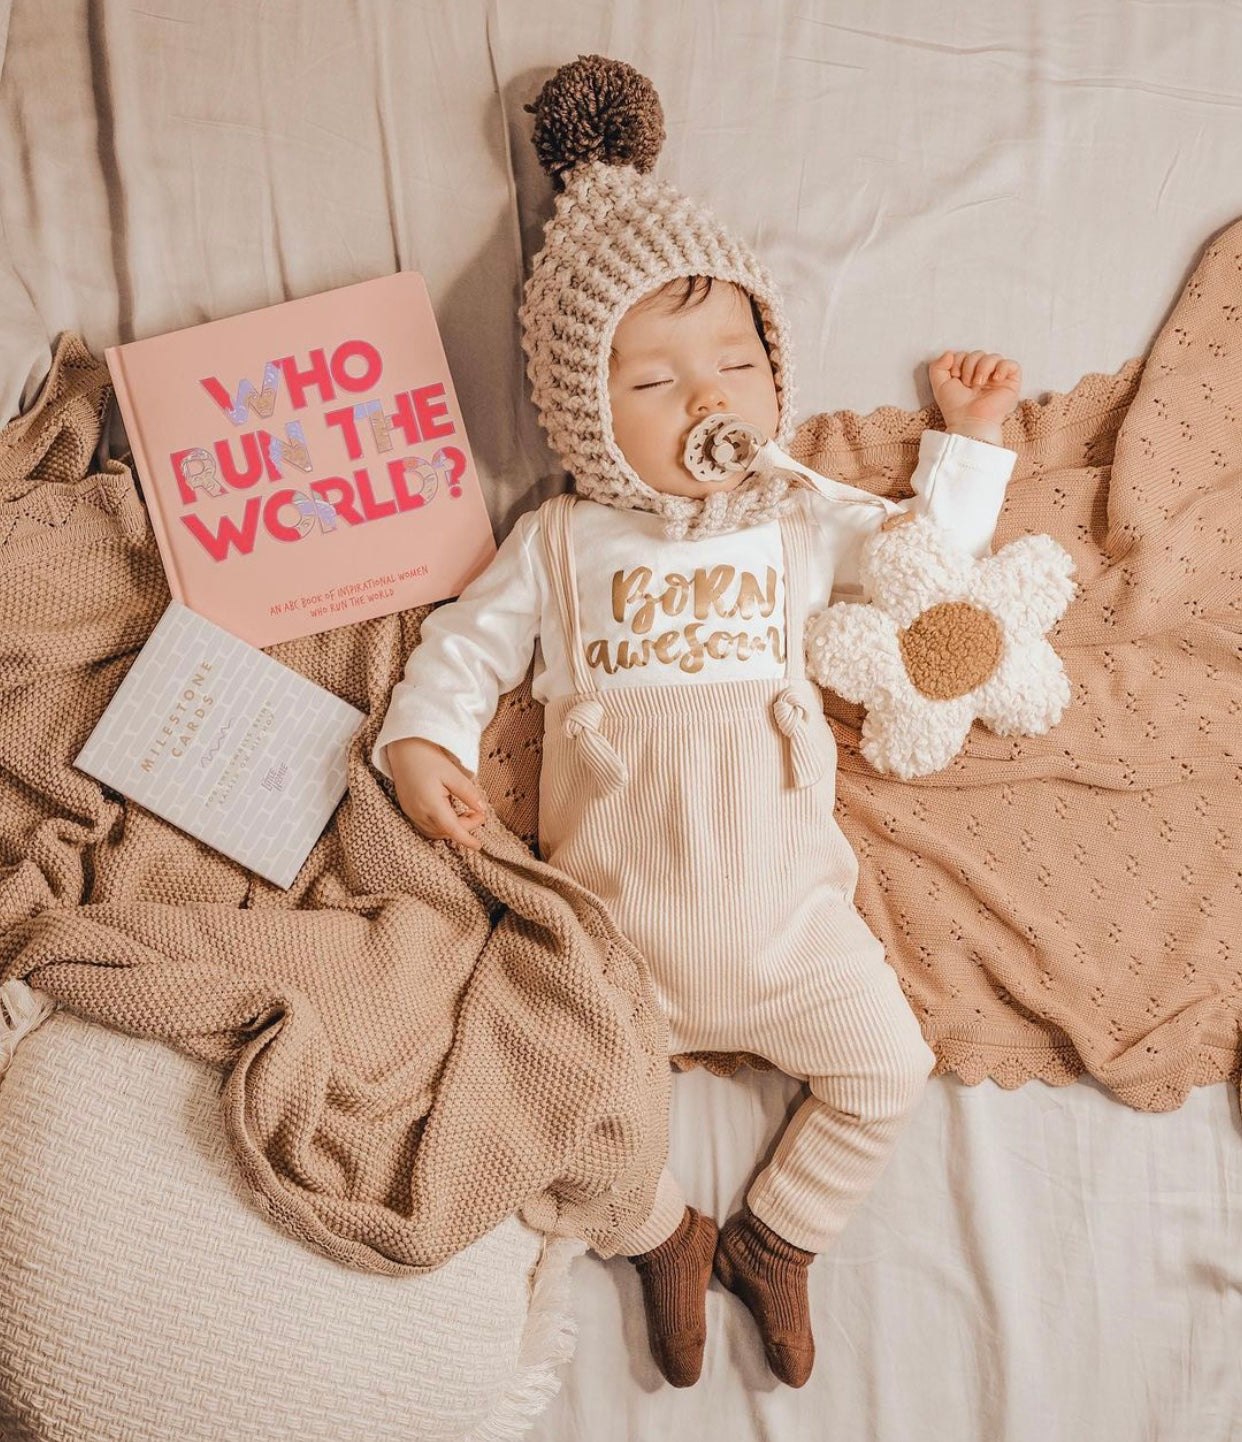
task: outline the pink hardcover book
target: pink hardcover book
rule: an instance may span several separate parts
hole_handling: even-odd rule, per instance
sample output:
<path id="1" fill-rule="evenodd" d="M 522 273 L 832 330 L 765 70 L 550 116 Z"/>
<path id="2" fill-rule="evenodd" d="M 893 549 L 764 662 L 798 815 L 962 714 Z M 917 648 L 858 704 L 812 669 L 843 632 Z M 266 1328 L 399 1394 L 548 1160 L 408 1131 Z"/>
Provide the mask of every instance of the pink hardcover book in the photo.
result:
<path id="1" fill-rule="evenodd" d="M 404 271 L 104 350 L 172 597 L 257 648 L 457 595 L 492 560 L 496 547 L 430 300 L 421 274 Z"/>

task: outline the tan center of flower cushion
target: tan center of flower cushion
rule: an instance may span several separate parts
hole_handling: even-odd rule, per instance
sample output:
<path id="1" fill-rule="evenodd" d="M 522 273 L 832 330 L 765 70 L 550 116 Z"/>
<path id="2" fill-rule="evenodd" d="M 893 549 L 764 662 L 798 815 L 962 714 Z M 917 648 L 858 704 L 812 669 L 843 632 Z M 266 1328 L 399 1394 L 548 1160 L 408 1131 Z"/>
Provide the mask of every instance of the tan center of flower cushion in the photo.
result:
<path id="1" fill-rule="evenodd" d="M 920 614 L 908 628 L 897 633 L 905 668 L 915 689 L 931 699 L 946 700 L 964 695 L 983 683 L 996 670 L 1001 654 L 1001 630 L 993 616 L 986 610 L 966 602 L 944 602 L 933 606 Z"/>

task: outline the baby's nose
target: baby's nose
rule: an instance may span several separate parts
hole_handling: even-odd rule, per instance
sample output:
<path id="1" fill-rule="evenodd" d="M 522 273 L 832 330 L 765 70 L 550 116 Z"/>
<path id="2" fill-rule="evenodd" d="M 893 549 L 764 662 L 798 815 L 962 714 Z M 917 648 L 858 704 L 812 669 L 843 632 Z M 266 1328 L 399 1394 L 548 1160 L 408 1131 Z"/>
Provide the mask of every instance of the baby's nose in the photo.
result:
<path id="1" fill-rule="evenodd" d="M 691 406 L 692 413 L 698 418 L 715 410 L 728 410 L 728 402 L 719 384 L 706 389 L 693 399 Z"/>

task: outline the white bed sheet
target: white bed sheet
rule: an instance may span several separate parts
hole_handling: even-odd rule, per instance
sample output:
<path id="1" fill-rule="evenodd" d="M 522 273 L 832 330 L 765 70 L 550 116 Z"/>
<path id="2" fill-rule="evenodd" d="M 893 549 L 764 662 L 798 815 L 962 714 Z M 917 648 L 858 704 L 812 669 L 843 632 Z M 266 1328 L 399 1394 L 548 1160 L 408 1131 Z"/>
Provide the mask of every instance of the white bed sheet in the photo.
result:
<path id="1" fill-rule="evenodd" d="M 33 399 L 59 329 L 76 328 L 96 348 L 406 267 L 426 274 L 498 535 L 560 484 L 524 387 L 515 306 L 552 197 L 530 146 L 526 104 L 557 65 L 589 51 L 629 60 L 655 82 L 669 132 L 658 174 L 697 194 L 760 253 L 785 291 L 798 368 L 798 412 L 928 403 L 925 362 L 944 347 L 996 349 L 1022 362 L 1025 397 L 1069 389 L 1087 371 L 1112 372 L 1147 348 L 1210 235 L 1242 213 L 1242 8 L 1233 0 L 999 0 L 978 8 L 921 0 L 688 3 L 498 0 L 435 4 L 162 0 L 0 0 L 6 36 L 0 87 L 0 327 L 5 418 Z M 710 1341 L 702 1382 L 683 1393 L 663 1384 L 647 1353 L 637 1280 L 627 1263 L 584 1256 L 573 1265 L 581 1338 L 560 1392 L 534 1427 L 540 1442 L 711 1435 L 715 1442 L 865 1438 L 880 1442 L 1236 1442 L 1242 1431 L 1242 1127 L 1235 1093 L 1201 1088 L 1171 1115 L 1136 1114 L 1088 1081 L 1056 1090 L 1036 1081 L 1015 1091 L 934 1081 L 875 1190 L 810 1277 L 819 1360 L 808 1386 L 794 1393 L 769 1377 L 748 1315 L 714 1283 L 709 1298 Z M 723 1217 L 735 1207 L 800 1090 L 789 1078 L 744 1073 L 729 1082 L 698 1072 L 675 1078 L 672 1159 L 693 1201 Z"/>

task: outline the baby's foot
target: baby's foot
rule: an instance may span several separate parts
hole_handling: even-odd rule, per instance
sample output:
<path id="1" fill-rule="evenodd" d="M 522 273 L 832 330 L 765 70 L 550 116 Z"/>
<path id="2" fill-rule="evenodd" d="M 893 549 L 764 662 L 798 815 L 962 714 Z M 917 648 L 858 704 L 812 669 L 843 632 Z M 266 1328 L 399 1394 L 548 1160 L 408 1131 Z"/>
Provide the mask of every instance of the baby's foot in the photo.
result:
<path id="1" fill-rule="evenodd" d="M 675 1232 L 655 1249 L 630 1257 L 641 1279 L 651 1351 L 658 1367 L 672 1385 L 682 1387 L 694 1384 L 700 1374 L 706 1338 L 705 1296 L 712 1272 L 718 1229 L 715 1220 L 688 1206 Z"/>
<path id="2" fill-rule="evenodd" d="M 714 1269 L 722 1284 L 741 1298 L 754 1317 L 762 1336 L 768 1365 L 777 1377 L 792 1387 L 801 1387 L 810 1376 L 815 1356 L 807 1290 L 807 1271 L 816 1254 L 794 1246 L 769 1228 L 745 1206 L 720 1231 Z"/>

